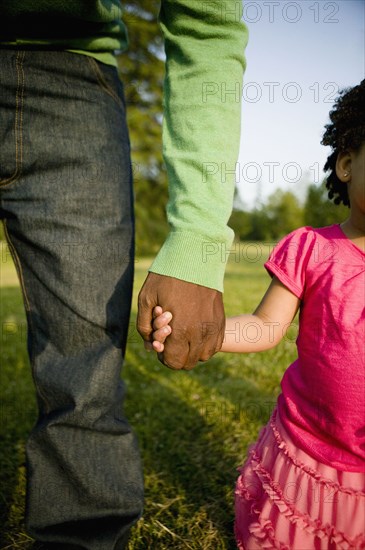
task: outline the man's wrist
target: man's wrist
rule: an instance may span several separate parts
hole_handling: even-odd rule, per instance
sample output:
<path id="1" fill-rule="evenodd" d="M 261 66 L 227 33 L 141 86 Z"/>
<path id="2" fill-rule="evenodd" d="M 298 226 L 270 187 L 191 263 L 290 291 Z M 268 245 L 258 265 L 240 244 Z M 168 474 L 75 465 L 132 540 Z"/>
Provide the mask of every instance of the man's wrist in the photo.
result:
<path id="1" fill-rule="evenodd" d="M 216 242 L 196 235 L 192 233 L 182 232 L 171 232 L 162 247 L 150 268 L 149 271 L 162 275 L 169 276 L 210 288 L 223 292 L 223 282 L 227 259 L 229 255 L 229 243 L 223 242 Z"/>

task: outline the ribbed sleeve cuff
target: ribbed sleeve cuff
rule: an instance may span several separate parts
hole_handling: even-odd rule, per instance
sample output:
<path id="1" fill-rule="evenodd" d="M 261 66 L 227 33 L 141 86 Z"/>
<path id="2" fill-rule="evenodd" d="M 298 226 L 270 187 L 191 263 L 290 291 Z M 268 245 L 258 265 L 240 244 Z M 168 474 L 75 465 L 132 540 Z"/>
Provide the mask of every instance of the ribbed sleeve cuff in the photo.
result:
<path id="1" fill-rule="evenodd" d="M 165 242 L 151 266 L 149 270 L 159 274 L 173 277 L 204 286 L 223 292 L 223 283 L 226 264 L 233 238 L 228 242 L 219 242 L 196 236 L 195 234 L 184 232 L 171 232 Z"/>

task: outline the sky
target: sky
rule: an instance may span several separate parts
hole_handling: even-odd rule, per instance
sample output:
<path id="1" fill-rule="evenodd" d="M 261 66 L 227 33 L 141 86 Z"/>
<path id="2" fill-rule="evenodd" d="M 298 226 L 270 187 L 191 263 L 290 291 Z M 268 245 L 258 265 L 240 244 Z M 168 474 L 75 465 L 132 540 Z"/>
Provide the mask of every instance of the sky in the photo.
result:
<path id="1" fill-rule="evenodd" d="M 325 0 L 302 0 L 295 2 L 284 1 L 246 0 L 244 4 L 244 19 L 249 30 L 249 40 L 246 50 L 247 67 L 245 72 L 242 93 L 242 117 L 241 140 L 236 179 L 239 195 L 244 207 L 251 208 L 263 201 L 278 188 L 295 192 L 300 197 L 304 197 L 306 186 L 310 183 L 319 183 L 324 177 L 323 166 L 331 149 L 320 144 L 325 124 L 329 122 L 328 115 L 340 89 L 358 84 L 365 76 L 365 0 L 339 0 L 332 2 Z"/>

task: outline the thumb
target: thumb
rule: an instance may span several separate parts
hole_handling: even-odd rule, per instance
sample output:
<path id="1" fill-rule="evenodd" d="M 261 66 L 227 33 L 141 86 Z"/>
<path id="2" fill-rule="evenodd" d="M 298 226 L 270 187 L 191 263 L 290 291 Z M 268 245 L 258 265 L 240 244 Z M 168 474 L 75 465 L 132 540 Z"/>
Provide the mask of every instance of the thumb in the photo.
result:
<path id="1" fill-rule="evenodd" d="M 149 299 L 148 301 L 144 295 L 144 290 L 142 289 L 138 297 L 138 302 L 137 325 L 137 329 L 142 338 L 146 342 L 150 342 L 153 329 L 152 327 L 153 317 L 153 310 L 156 304 Z"/>
<path id="2" fill-rule="evenodd" d="M 152 332 L 152 308 L 148 308 L 144 306 L 141 309 L 139 306 L 137 317 L 137 330 L 141 336 L 143 340 L 149 342 L 151 338 Z"/>
<path id="3" fill-rule="evenodd" d="M 144 346 L 147 351 L 153 351 L 152 340 L 152 330 L 153 330 L 151 325 L 152 321 L 152 309 L 150 313 L 146 310 L 142 313 L 138 313 L 137 320 L 137 330 L 141 336 L 144 341 Z"/>

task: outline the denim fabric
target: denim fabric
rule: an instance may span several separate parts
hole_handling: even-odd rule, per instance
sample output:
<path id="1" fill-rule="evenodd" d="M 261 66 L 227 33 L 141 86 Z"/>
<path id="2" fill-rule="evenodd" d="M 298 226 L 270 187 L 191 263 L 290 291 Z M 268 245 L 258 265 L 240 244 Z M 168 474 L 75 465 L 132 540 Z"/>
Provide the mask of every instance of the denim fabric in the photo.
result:
<path id="1" fill-rule="evenodd" d="M 28 349 L 40 414 L 26 445 L 27 469 L 26 523 L 29 534 L 40 541 L 74 545 L 83 549 L 111 550 L 124 548 L 130 527 L 142 513 L 143 485 L 139 452 L 135 437 L 123 413 L 124 386 L 120 376 L 128 329 L 133 278 L 134 221 L 129 138 L 126 123 L 123 90 L 115 69 L 86 56 L 66 52 L 1 49 L 0 55 L 0 213 L 4 221 L 7 240 L 15 262 L 22 288 L 28 324 Z"/>

